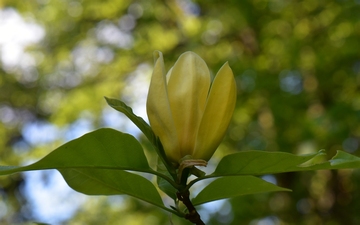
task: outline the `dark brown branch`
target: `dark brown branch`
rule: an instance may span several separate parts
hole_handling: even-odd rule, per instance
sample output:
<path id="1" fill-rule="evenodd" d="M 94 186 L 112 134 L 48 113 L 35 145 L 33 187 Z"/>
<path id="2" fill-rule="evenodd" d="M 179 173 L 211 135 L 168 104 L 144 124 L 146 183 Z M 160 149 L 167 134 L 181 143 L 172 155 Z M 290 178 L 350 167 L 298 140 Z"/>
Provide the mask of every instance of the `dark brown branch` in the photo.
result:
<path id="1" fill-rule="evenodd" d="M 196 225 L 204 225 L 206 224 L 202 221 L 200 216 L 190 200 L 189 196 L 191 195 L 187 189 L 185 192 L 177 192 L 177 197 L 180 201 L 184 202 L 183 203 L 187 208 L 189 212 L 185 216 L 185 218 Z"/>

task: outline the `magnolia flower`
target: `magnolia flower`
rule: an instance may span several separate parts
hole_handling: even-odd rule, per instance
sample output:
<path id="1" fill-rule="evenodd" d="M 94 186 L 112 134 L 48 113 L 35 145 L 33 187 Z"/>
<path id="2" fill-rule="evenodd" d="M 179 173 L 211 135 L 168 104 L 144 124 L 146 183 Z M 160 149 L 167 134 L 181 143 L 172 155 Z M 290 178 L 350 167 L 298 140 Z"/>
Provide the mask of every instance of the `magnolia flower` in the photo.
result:
<path id="1" fill-rule="evenodd" d="M 226 62 L 218 72 L 212 84 L 209 70 L 204 60 L 196 54 L 192 52 L 184 52 L 166 75 L 163 58 L 161 51 L 154 52 L 155 64 L 147 99 L 147 112 L 150 124 L 154 132 L 159 138 L 164 148 L 165 153 L 168 159 L 174 163 L 178 164 L 181 159 L 186 156 L 191 156 L 192 159 L 200 159 L 208 161 L 212 156 L 220 143 L 225 133 L 230 121 L 235 107 L 236 99 L 236 87 L 234 77 L 231 69 Z"/>

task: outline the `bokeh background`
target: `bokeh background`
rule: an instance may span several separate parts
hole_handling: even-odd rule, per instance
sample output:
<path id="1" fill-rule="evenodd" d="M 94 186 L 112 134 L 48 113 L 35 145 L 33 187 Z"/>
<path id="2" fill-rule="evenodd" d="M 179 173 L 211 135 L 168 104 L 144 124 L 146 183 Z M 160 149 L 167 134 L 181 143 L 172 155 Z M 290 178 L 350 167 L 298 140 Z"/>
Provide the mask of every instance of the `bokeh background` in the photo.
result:
<path id="1" fill-rule="evenodd" d="M 121 115 L 106 105 L 103 96 L 119 98 L 134 108 L 134 112 L 146 119 L 145 102 L 153 64 L 152 54 L 155 49 L 163 52 L 168 70 L 182 52 L 192 50 L 205 59 L 213 75 L 228 60 L 236 77 L 238 92 L 237 106 L 227 135 L 209 165 L 210 169 L 225 154 L 245 150 L 280 151 L 302 154 L 311 153 L 325 149 L 330 158 L 339 149 L 359 156 L 360 130 L 360 0 L 354 0 L 289 0 L 225 0 L 221 1 L 209 0 L 104 0 L 36 0 L 32 1 L 4 0 L 0 2 L 0 165 L 24 165 L 39 159 L 63 143 L 100 127 L 110 127 L 133 134 L 143 143 L 151 158 L 151 150 L 140 132 Z M 294 224 L 315 225 L 360 224 L 360 170 L 338 170 L 268 175 L 262 178 L 294 191 L 287 193 L 272 193 L 246 196 L 206 204 L 198 210 L 208 224 L 248 224 L 257 225 Z M 0 224 L 30 224 L 34 221 L 53 224 L 189 224 L 162 210 L 126 196 L 90 197 L 71 191 L 58 173 L 51 171 L 31 172 L 0 177 Z"/>

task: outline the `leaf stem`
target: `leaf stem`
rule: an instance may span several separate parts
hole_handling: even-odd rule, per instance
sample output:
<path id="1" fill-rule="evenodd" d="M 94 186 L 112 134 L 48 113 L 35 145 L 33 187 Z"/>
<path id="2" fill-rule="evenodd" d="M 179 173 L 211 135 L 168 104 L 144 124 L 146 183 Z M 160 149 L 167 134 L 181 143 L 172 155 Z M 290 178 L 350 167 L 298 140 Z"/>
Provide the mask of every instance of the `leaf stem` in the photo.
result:
<path id="1" fill-rule="evenodd" d="M 167 181 L 176 189 L 180 189 L 182 186 L 178 184 L 169 177 L 164 174 L 161 173 L 151 169 L 151 171 L 137 171 L 140 172 L 144 172 L 151 173 L 162 178 Z"/>
<path id="2" fill-rule="evenodd" d="M 183 218 L 186 218 L 186 214 L 183 213 L 179 211 L 175 210 L 165 207 L 160 207 L 163 209 L 171 213 Z"/>
<path id="3" fill-rule="evenodd" d="M 205 179 L 214 178 L 221 176 L 222 175 L 213 174 L 209 174 L 211 175 L 202 176 L 204 177 L 199 177 L 189 182 L 186 186 L 184 190 L 186 190 L 184 191 L 191 189 L 189 188 L 197 182 Z"/>

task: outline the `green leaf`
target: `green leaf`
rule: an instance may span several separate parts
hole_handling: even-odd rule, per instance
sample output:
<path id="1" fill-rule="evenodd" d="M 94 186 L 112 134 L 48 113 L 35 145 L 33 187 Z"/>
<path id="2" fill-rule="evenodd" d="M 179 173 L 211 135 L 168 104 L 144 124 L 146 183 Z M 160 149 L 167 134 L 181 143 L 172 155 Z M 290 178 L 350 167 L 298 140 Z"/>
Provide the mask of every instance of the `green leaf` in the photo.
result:
<path id="1" fill-rule="evenodd" d="M 133 113 L 132 109 L 123 102 L 119 100 L 105 97 L 106 100 L 109 106 L 110 106 L 116 110 L 124 114 L 139 128 L 148 139 L 148 140 L 156 146 L 156 141 L 157 143 L 156 137 L 151 128 L 142 118 L 138 116 Z"/>
<path id="2" fill-rule="evenodd" d="M 335 167 L 339 167 L 356 168 L 360 168 L 360 158 L 350 154 L 343 151 L 337 151 L 337 153 L 330 161 L 331 165 Z"/>
<path id="3" fill-rule="evenodd" d="M 282 191 L 291 191 L 291 190 L 277 186 L 271 183 L 265 181 L 259 178 L 252 176 L 230 176 L 226 177 L 222 177 L 217 179 L 204 188 L 192 201 L 194 205 L 198 205 L 206 203 L 212 201 L 244 195 L 254 194 L 267 192 Z"/>
<path id="4" fill-rule="evenodd" d="M 61 173 L 69 185 L 75 190 L 85 194 L 96 195 L 103 195 L 126 194 L 138 198 L 172 212 L 172 211 L 164 206 L 160 196 L 154 185 L 144 177 L 124 171 L 129 170 L 152 173 L 156 172 L 150 168 L 142 148 L 140 144 L 133 136 L 110 129 L 104 128 L 84 135 L 61 146 L 34 164 L 22 167 L 10 166 L 0 166 L 0 175 L 4 175 L 22 171 L 52 169 L 58 169 Z"/>
<path id="5" fill-rule="evenodd" d="M 70 187 L 79 192 L 89 195 L 117 195 L 126 194 L 137 198 L 162 208 L 168 210 L 163 204 L 161 197 L 153 184 L 145 178 L 139 175 L 120 170 L 98 169 L 90 169 L 58 169 Z"/>
<path id="6" fill-rule="evenodd" d="M 159 176 L 157 176 L 157 183 L 159 188 L 170 197 L 175 200 L 177 199 L 176 194 L 177 190 L 166 180 Z M 158 159 L 157 168 L 157 172 L 161 173 L 170 178 L 171 176 L 165 166 L 159 158 Z"/>
<path id="7" fill-rule="evenodd" d="M 168 161 L 166 156 L 162 145 L 159 139 L 154 133 L 150 126 L 140 117 L 134 114 L 131 108 L 131 107 L 128 106 L 123 102 L 119 100 L 105 97 L 106 100 L 109 105 L 110 106 L 120 112 L 126 115 L 143 133 L 153 145 L 157 153 L 161 158 L 162 161 L 168 170 L 172 173 L 172 174 L 174 178 L 176 173 L 174 168 L 172 168 L 171 163 Z"/>
<path id="8" fill-rule="evenodd" d="M 131 170 L 147 172 L 152 171 L 148 163 L 140 143 L 132 136 L 112 129 L 104 128 L 89 133 L 77 139 L 75 139 L 61 146 L 37 162 L 28 166 L 21 167 L 11 166 L 0 166 L 0 175 L 10 174 L 16 172 L 34 170 L 70 168 L 95 168 L 102 169 Z"/>
<path id="9" fill-rule="evenodd" d="M 360 168 L 360 158 L 357 157 L 342 151 L 338 151 L 336 155 L 329 161 L 324 161 L 325 155 L 324 150 L 317 153 L 308 155 L 300 155 L 300 156 L 289 153 L 281 152 L 249 151 L 244 151 L 225 156 L 219 163 L 215 171 L 211 176 L 242 175 L 252 175 L 271 174 L 287 172 L 293 172 L 313 170 L 330 169 Z M 323 160 L 319 162 L 319 158 Z"/>

